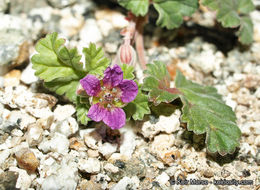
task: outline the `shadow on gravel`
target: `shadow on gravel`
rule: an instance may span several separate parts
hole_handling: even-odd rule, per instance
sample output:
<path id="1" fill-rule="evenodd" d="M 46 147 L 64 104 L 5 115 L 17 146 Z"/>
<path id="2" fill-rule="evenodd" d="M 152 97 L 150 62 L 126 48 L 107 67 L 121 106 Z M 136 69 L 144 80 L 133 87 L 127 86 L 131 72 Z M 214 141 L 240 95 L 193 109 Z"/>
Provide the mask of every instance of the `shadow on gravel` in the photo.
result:
<path id="1" fill-rule="evenodd" d="M 222 165 L 230 163 L 232 162 L 238 157 L 239 149 L 235 149 L 237 150 L 232 154 L 228 154 L 224 156 L 219 155 L 221 154 L 216 153 L 212 154 L 213 153 L 207 153 L 207 159 L 211 160 L 218 163 L 219 165 L 224 166 Z"/>
<path id="2" fill-rule="evenodd" d="M 206 138 L 206 134 L 198 135 L 190 131 L 186 130 L 185 130 L 182 135 L 182 139 L 188 143 L 197 151 L 202 151 L 206 146 L 205 142 Z M 228 154 L 224 156 L 221 156 L 221 155 L 217 153 L 213 153 L 207 152 L 207 159 L 215 162 L 222 166 L 225 164 L 231 163 L 232 162 L 236 159 L 238 158 L 239 149 L 235 149 L 237 150 L 232 154 Z"/>
<path id="3" fill-rule="evenodd" d="M 206 135 L 206 134 L 197 135 L 191 131 L 185 130 L 182 134 L 182 136 L 181 136 L 183 140 L 190 144 L 196 151 L 200 151 L 206 147 L 205 143 Z M 184 123 L 182 123 L 182 125 L 185 125 L 186 128 L 186 124 Z"/>

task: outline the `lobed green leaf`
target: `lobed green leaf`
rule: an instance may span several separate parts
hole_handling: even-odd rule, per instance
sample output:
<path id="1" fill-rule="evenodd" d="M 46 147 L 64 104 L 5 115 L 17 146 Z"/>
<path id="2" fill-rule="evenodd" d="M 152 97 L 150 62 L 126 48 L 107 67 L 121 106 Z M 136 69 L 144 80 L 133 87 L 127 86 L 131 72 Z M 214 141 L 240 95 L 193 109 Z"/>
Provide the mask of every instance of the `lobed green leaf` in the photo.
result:
<path id="1" fill-rule="evenodd" d="M 240 130 L 235 123 L 236 119 L 235 115 L 231 108 L 224 103 L 221 99 L 221 96 L 217 94 L 217 90 L 213 87 L 203 86 L 189 81 L 178 71 L 175 81 L 175 85 L 182 94 L 180 96 L 183 103 L 183 107 L 182 109 L 183 113 L 182 117 L 182 121 L 187 122 L 189 131 L 192 131 L 197 134 L 201 134 L 206 133 L 206 142 L 208 150 L 213 153 L 218 152 L 222 155 L 229 153 L 233 153 L 239 144 L 239 139 L 241 135 L 241 131 Z"/>
<path id="2" fill-rule="evenodd" d="M 248 14 L 252 11 L 254 10 L 254 5 L 251 0 L 202 0 L 202 4 L 209 7 L 217 12 L 217 20 L 225 27 L 236 27 L 240 26 L 239 32 L 237 34 L 241 43 L 246 44 L 251 44 L 253 40 L 252 36 L 253 32 L 253 25 L 251 21 L 248 16 L 244 16 L 242 15 Z"/>
<path id="3" fill-rule="evenodd" d="M 130 65 L 124 64 L 120 65 L 120 66 L 123 72 L 123 77 L 124 79 L 128 79 L 131 80 L 135 78 L 134 71 L 134 67 Z"/>
<path id="4" fill-rule="evenodd" d="M 55 92 L 59 95 L 61 95 L 65 94 L 65 95 L 68 99 L 74 103 L 75 103 L 77 97 L 76 92 L 77 88 L 79 84 L 79 82 L 78 80 L 66 81 L 52 80 L 54 81 L 46 82 L 43 84 L 50 90 Z"/>
<path id="5" fill-rule="evenodd" d="M 89 73 L 87 74 L 99 75 L 97 76 L 102 76 L 105 70 L 109 65 L 110 61 L 108 58 L 104 57 L 104 53 L 101 47 L 100 48 L 96 48 L 96 46 L 94 43 L 90 43 L 89 47 L 87 48 L 83 48 L 83 52 L 85 56 L 85 62 L 86 64 L 85 71 Z"/>
<path id="6" fill-rule="evenodd" d="M 149 6 L 149 0 L 118 0 L 118 3 L 122 6 L 128 10 L 130 10 L 134 15 L 139 16 L 145 16 L 147 14 Z"/>
<path id="7" fill-rule="evenodd" d="M 251 43 L 252 43 L 253 39 L 253 24 L 251 20 L 248 16 L 243 16 L 245 17 L 241 17 L 241 25 L 239 31 L 238 30 L 237 34 L 239 37 L 239 41 L 240 39 L 241 43 L 248 45 Z"/>
<path id="8" fill-rule="evenodd" d="M 76 108 L 77 114 L 77 119 L 81 124 L 86 125 L 91 119 L 87 117 L 88 109 L 89 111 L 90 106 L 88 98 L 78 97 L 77 98 Z"/>
<path id="9" fill-rule="evenodd" d="M 164 63 L 155 60 L 154 64 L 147 64 L 147 70 L 143 72 L 148 76 L 144 79 L 144 82 L 142 88 L 145 91 L 149 91 L 148 95 L 149 101 L 152 101 L 155 105 L 159 105 L 162 102 L 168 103 L 179 97 L 179 95 L 175 93 L 174 89 L 170 88 L 170 77 L 168 72 Z"/>
<path id="10" fill-rule="evenodd" d="M 171 29 L 179 27 L 182 24 L 183 20 L 183 16 L 190 16 L 197 10 L 198 6 L 198 1 L 190 0 L 153 0 L 154 4 L 153 4 L 155 8 L 158 12 L 159 13 L 159 17 L 157 20 L 157 25 L 161 26 L 162 27 L 166 27 L 167 29 Z"/>
<path id="11" fill-rule="evenodd" d="M 75 48 L 70 50 L 64 46 L 65 40 L 63 39 L 58 39 L 57 33 L 53 33 L 48 35 L 44 38 L 40 40 L 36 45 L 36 50 L 38 54 L 33 55 L 32 59 L 33 67 L 36 70 L 35 75 L 44 80 L 46 87 L 60 95 L 65 94 L 70 101 L 74 102 L 76 101 L 76 97 L 75 93 L 79 80 L 85 76 L 85 73 L 83 69 L 83 65 L 80 61 L 81 56 L 80 56 Z"/>
<path id="12" fill-rule="evenodd" d="M 238 6 L 238 11 L 239 13 L 248 14 L 255 9 L 253 2 L 250 0 L 238 0 L 239 5 Z"/>

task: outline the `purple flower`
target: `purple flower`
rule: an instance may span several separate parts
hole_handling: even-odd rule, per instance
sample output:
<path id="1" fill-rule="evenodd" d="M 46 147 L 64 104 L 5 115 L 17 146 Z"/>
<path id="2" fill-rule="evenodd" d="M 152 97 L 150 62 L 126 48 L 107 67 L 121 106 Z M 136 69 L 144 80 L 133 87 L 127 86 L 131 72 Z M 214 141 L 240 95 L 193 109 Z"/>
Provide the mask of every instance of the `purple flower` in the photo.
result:
<path id="1" fill-rule="evenodd" d="M 114 65 L 112 68 L 108 67 L 105 71 L 103 80 L 100 80 L 93 75 L 88 75 L 79 81 L 81 85 L 88 95 L 92 97 L 91 106 L 88 112 L 87 116 L 93 120 L 97 122 L 102 121 L 107 125 L 113 129 L 119 129 L 125 125 L 126 117 L 125 113 L 121 107 L 125 106 L 128 103 L 134 100 L 138 92 L 138 86 L 134 81 L 130 80 L 123 79 L 123 72 L 118 65 Z"/>

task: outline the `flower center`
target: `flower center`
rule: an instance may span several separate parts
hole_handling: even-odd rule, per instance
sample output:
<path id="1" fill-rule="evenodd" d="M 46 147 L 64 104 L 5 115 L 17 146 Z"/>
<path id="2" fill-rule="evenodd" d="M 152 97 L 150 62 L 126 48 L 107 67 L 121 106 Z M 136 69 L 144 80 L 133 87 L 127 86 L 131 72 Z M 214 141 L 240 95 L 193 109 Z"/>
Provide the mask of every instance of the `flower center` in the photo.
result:
<path id="1" fill-rule="evenodd" d="M 112 94 L 108 92 L 106 92 L 103 96 L 103 100 L 107 102 L 112 102 L 114 98 Z"/>
<path id="2" fill-rule="evenodd" d="M 105 108 L 109 108 L 120 107 L 122 103 L 120 99 L 121 94 L 121 90 L 119 88 L 115 87 L 116 88 L 111 88 L 103 86 L 102 86 L 100 91 L 97 97 L 93 97 L 93 104 L 98 103 Z"/>

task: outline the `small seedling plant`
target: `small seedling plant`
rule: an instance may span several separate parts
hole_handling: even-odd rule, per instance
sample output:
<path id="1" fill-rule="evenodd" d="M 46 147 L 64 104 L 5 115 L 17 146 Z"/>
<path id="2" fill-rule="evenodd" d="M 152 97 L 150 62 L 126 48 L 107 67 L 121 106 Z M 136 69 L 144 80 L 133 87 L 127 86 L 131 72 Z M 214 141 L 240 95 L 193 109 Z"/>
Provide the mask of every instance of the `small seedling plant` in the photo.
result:
<path id="1" fill-rule="evenodd" d="M 143 29 L 148 20 L 149 12 L 149 7 L 153 6 L 158 13 L 158 17 L 156 23 L 159 27 L 165 27 L 168 29 L 175 29 L 179 27 L 183 22 L 183 18 L 186 17 L 192 16 L 193 13 L 198 10 L 199 6 L 200 5 L 208 8 L 216 13 L 216 19 L 223 27 L 228 28 L 237 28 L 236 34 L 240 42 L 245 45 L 252 43 L 253 39 L 253 24 L 248 14 L 254 10 L 254 5 L 251 0 L 181 0 L 118 0 L 118 3 L 129 11 L 128 19 L 130 23 L 129 27 L 121 33 L 124 37 L 124 41 L 123 44 L 129 44 L 130 40 L 132 45 L 135 43 L 136 49 L 138 55 L 139 61 L 144 69 L 146 68 L 146 62 L 143 41 Z"/>
<path id="2" fill-rule="evenodd" d="M 102 49 L 91 43 L 89 47 L 83 48 L 83 54 L 85 59 L 85 63 L 81 63 L 81 56 L 76 48 L 69 49 L 64 45 L 65 40 L 58 37 L 58 33 L 53 33 L 40 40 L 36 45 L 37 54 L 33 55 L 31 60 L 37 76 L 44 81 L 45 86 L 59 95 L 63 95 L 75 104 L 77 112 L 77 121 L 86 126 L 89 121 L 102 122 L 112 129 L 118 129 L 124 126 L 127 120 L 142 121 L 145 115 L 151 114 L 151 108 L 159 106 L 170 105 L 175 99 L 180 99 L 182 103 L 182 112 L 181 121 L 187 123 L 187 129 L 197 134 L 202 134 L 206 133 L 206 143 L 208 151 L 212 153 L 218 152 L 222 155 L 229 153 L 233 153 L 239 144 L 241 133 L 236 124 L 236 118 L 232 109 L 223 102 L 216 89 L 212 87 L 200 85 L 186 79 L 184 75 L 178 71 L 175 80 L 175 88 L 170 87 L 170 77 L 165 64 L 159 61 L 155 61 L 151 64 L 147 64 L 144 73 L 145 77 L 143 82 L 138 83 L 135 76 L 135 68 L 127 64 L 119 64 L 110 65 L 110 60 L 104 56 Z M 158 109 L 159 114 L 162 109 Z"/>

